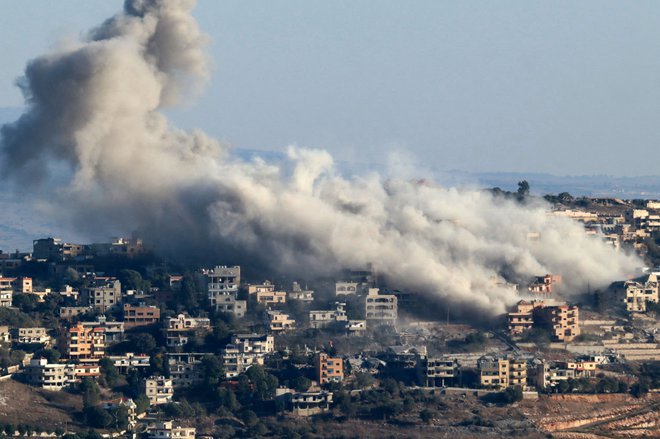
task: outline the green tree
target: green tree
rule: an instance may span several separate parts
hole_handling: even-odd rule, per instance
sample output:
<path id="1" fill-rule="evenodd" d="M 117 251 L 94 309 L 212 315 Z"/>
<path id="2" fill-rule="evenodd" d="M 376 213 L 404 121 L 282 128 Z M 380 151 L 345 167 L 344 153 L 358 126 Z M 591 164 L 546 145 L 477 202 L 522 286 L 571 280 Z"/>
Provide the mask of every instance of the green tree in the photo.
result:
<path id="1" fill-rule="evenodd" d="M 113 361 L 106 357 L 105 357 L 100 360 L 99 364 L 101 373 L 107 384 L 111 387 L 115 385 L 120 377 L 120 375 L 117 369 L 114 365 Z"/>
<path id="2" fill-rule="evenodd" d="M 88 378 L 84 378 L 80 385 L 80 389 L 83 399 L 83 403 L 84 407 L 90 407 L 94 406 L 99 403 L 100 397 L 100 390 L 97 384 L 92 379 Z"/>
<path id="3" fill-rule="evenodd" d="M 434 417 L 434 413 L 430 410 L 428 409 L 424 409 L 420 411 L 419 416 L 422 422 L 428 424 L 432 421 Z"/>
<path id="4" fill-rule="evenodd" d="M 137 353 L 142 353 L 149 354 L 153 352 L 157 348 L 157 343 L 155 339 L 151 334 L 145 333 L 139 333 L 130 335 L 130 343 L 133 349 Z"/>
<path id="5" fill-rule="evenodd" d="M 293 381 L 293 387 L 296 391 L 300 392 L 304 392 L 308 390 L 312 383 L 309 379 L 303 376 L 297 376 Z"/>
<path id="6" fill-rule="evenodd" d="M 124 269 L 119 272 L 118 279 L 120 280 L 122 287 L 126 290 L 133 290 L 140 291 L 144 290 L 145 282 L 142 277 L 140 273 L 134 270 L 128 269 Z"/>
<path id="7" fill-rule="evenodd" d="M 525 198 L 529 195 L 530 191 L 530 187 L 529 183 L 525 180 L 521 180 L 523 181 L 518 182 L 518 186 L 517 195 L 521 198 Z"/>

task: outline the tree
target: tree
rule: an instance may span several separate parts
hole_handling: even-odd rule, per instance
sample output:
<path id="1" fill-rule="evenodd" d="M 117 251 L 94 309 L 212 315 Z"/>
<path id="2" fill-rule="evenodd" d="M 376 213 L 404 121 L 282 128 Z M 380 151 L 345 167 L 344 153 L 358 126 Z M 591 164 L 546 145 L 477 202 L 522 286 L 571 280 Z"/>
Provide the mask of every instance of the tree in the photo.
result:
<path id="1" fill-rule="evenodd" d="M 220 360 L 217 356 L 213 355 L 206 355 L 202 360 L 202 364 L 203 376 L 202 385 L 207 389 L 211 389 L 218 386 L 222 378 L 224 373 L 222 364 Z"/>
<path id="2" fill-rule="evenodd" d="M 644 396 L 648 393 L 649 389 L 648 383 L 644 380 L 639 379 L 641 380 L 631 386 L 631 394 L 636 398 L 640 398 Z"/>
<path id="3" fill-rule="evenodd" d="M 120 377 L 120 375 L 112 360 L 106 357 L 105 357 L 100 360 L 99 364 L 101 373 L 105 380 L 107 384 L 111 387 L 115 385 L 117 381 Z"/>
<path id="4" fill-rule="evenodd" d="M 94 406 L 99 403 L 100 397 L 100 390 L 97 384 L 92 379 L 88 378 L 84 378 L 80 385 L 80 390 L 82 394 L 83 398 L 83 403 L 84 407 L 89 407 Z"/>
<path id="5" fill-rule="evenodd" d="M 133 290 L 140 291 L 144 290 L 144 281 L 140 273 L 134 270 L 128 269 L 124 269 L 119 272 L 118 280 L 119 279 L 123 288 L 127 290 Z"/>
<path id="6" fill-rule="evenodd" d="M 518 187 L 517 194 L 519 198 L 525 198 L 529 195 L 530 191 L 530 187 L 529 183 L 525 180 L 521 180 L 523 181 L 518 182 Z"/>
<path id="7" fill-rule="evenodd" d="M 136 405 L 136 412 L 139 414 L 146 412 L 150 405 L 150 402 L 148 398 L 145 393 L 140 393 L 135 399 L 134 401 Z"/>
<path id="8" fill-rule="evenodd" d="M 135 352 L 140 353 L 150 354 L 156 349 L 157 345 L 155 338 L 151 334 L 145 333 L 140 333 L 131 335 L 130 342 Z"/>
<path id="9" fill-rule="evenodd" d="M 293 387 L 296 391 L 300 392 L 304 392 L 308 390 L 312 383 L 309 379 L 303 376 L 299 376 L 293 380 Z"/>

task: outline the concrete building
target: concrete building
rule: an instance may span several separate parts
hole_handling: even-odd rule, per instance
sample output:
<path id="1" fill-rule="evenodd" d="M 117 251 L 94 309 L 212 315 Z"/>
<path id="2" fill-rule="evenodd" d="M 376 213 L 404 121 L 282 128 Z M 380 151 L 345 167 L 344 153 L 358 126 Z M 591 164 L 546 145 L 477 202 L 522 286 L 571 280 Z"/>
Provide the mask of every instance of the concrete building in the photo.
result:
<path id="1" fill-rule="evenodd" d="M 210 319 L 201 317 L 195 318 L 189 316 L 185 314 L 180 314 L 175 317 L 169 318 L 166 322 L 165 330 L 166 334 L 167 346 L 171 348 L 175 348 L 180 347 L 188 343 L 189 338 L 194 336 L 197 334 L 203 334 L 211 330 Z"/>
<path id="2" fill-rule="evenodd" d="M 572 306 L 564 304 L 565 305 L 539 307 L 534 309 L 534 317 L 535 325 L 544 328 L 550 332 L 554 341 L 570 342 L 580 334 L 579 321 L 579 310 L 577 306 Z"/>
<path id="3" fill-rule="evenodd" d="M 527 362 L 525 359 L 512 357 L 500 357 L 484 356 L 478 360 L 478 367 L 480 375 L 480 385 L 483 387 L 504 389 L 510 386 L 520 386 L 524 388 L 527 384 Z"/>
<path id="4" fill-rule="evenodd" d="M 342 302 L 335 302 L 336 310 L 315 310 L 309 311 L 309 322 L 311 327 L 316 328 L 322 328 L 330 326 L 338 322 L 347 322 L 348 320 L 345 308 L 346 304 Z"/>
<path id="5" fill-rule="evenodd" d="M 587 378 L 595 376 L 597 367 L 597 363 L 593 361 L 586 361 L 582 360 L 563 362 L 550 362 L 537 360 L 533 372 L 530 376 L 530 382 L 540 390 L 556 387 L 561 381 L 565 381 L 571 379 Z"/>
<path id="6" fill-rule="evenodd" d="M 237 318 L 243 318 L 247 311 L 247 300 L 238 300 L 235 296 L 231 295 L 217 295 L 214 299 L 214 304 L 216 311 L 220 312 L 233 314 Z"/>
<path id="7" fill-rule="evenodd" d="M 344 380 L 343 361 L 341 358 L 334 358 L 325 353 L 318 353 L 315 358 L 315 364 L 316 380 L 322 385 L 332 382 L 340 382 Z"/>
<path id="8" fill-rule="evenodd" d="M 160 309 L 155 306 L 147 306 L 143 304 L 136 306 L 125 304 L 123 308 L 123 316 L 125 328 L 128 329 L 141 326 L 148 326 L 160 322 Z"/>
<path id="9" fill-rule="evenodd" d="M 328 412 L 332 403 L 333 393 L 322 390 L 301 392 L 297 392 L 291 389 L 281 388 L 276 389 L 276 400 L 281 401 L 285 408 L 295 416 L 306 417 Z"/>
<path id="10" fill-rule="evenodd" d="M 644 283 L 629 281 L 625 283 L 625 288 L 626 288 L 624 301 L 627 311 L 632 312 L 645 312 L 647 308 L 647 302 L 658 303 L 659 297 L 659 284 L 656 273 L 651 273 Z"/>
<path id="11" fill-rule="evenodd" d="M 150 361 L 151 357 L 146 354 L 141 354 L 137 355 L 130 352 L 122 355 L 108 356 L 106 357 L 111 360 L 120 373 L 125 374 L 133 370 L 138 370 L 142 369 L 144 370 L 151 366 Z"/>
<path id="12" fill-rule="evenodd" d="M 67 334 L 66 345 L 66 352 L 70 359 L 79 362 L 98 362 L 105 354 L 105 332 L 103 328 L 91 326 L 86 326 L 79 322 L 78 324 L 70 328 Z"/>
<path id="13" fill-rule="evenodd" d="M 61 319 L 70 320 L 76 317 L 93 311 L 93 307 L 89 306 L 77 306 L 73 307 L 61 307 L 60 310 L 59 315 Z"/>
<path id="14" fill-rule="evenodd" d="M 359 284 L 356 282 L 350 282 L 342 281 L 340 282 L 336 282 L 335 286 L 335 290 L 336 296 L 356 295 L 358 292 Z"/>
<path id="15" fill-rule="evenodd" d="M 258 293 L 271 293 L 275 291 L 275 285 L 268 280 L 264 280 L 263 284 L 248 284 L 248 296 L 252 296 Z"/>
<path id="16" fill-rule="evenodd" d="M 422 362 L 423 378 L 423 382 L 426 387 L 442 387 L 454 385 L 458 382 L 460 368 L 456 359 L 447 357 L 439 357 L 435 358 L 427 358 Z"/>
<path id="17" fill-rule="evenodd" d="M 195 427 L 185 427 L 175 424 L 174 421 L 158 421 L 149 425 L 147 429 L 148 439 L 195 439 L 196 431 Z"/>
<path id="18" fill-rule="evenodd" d="M 267 306 L 286 303 L 286 292 L 282 291 L 257 291 L 254 295 L 256 302 Z"/>
<path id="19" fill-rule="evenodd" d="M 12 341 L 15 343 L 26 344 L 42 344 L 46 345 L 50 344 L 51 337 L 50 337 L 46 328 L 42 327 L 24 327 L 20 328 L 12 328 L 10 332 L 11 332 Z"/>
<path id="20" fill-rule="evenodd" d="M 528 301 L 522 300 L 516 304 L 516 308 L 514 311 L 507 314 L 508 322 L 508 327 L 510 335 L 521 335 L 526 331 L 532 328 L 534 324 L 533 312 L 535 308 L 544 306 L 545 302 L 541 300 Z"/>
<path id="21" fill-rule="evenodd" d="M 345 327 L 348 335 L 351 336 L 361 336 L 365 334 L 367 328 L 367 324 L 366 320 L 348 320 Z"/>
<path id="22" fill-rule="evenodd" d="M 57 238 L 45 238 L 43 239 L 38 239 L 33 241 L 33 259 L 38 260 L 45 260 L 53 262 L 59 262 L 73 259 L 84 254 L 85 250 L 85 246 L 80 244 L 74 244 L 62 242 L 62 240 Z"/>
<path id="23" fill-rule="evenodd" d="M 208 298 L 211 306 L 215 308 L 223 302 L 219 299 L 225 296 L 233 296 L 236 300 L 240 284 L 241 277 L 240 274 L 240 266 L 234 266 L 230 267 L 226 266 L 217 266 L 211 270 L 207 270 L 203 272 L 207 281 L 207 286 Z"/>
<path id="24" fill-rule="evenodd" d="M 85 328 L 98 328 L 103 330 L 105 337 L 105 346 L 123 341 L 124 337 L 124 322 L 108 321 L 105 315 L 99 315 L 94 322 L 80 322 Z"/>
<path id="25" fill-rule="evenodd" d="M 10 289 L 3 289 L 5 290 L 0 290 L 0 307 L 7 308 L 12 307 L 13 303 L 13 291 Z"/>
<path id="26" fill-rule="evenodd" d="M 289 294 L 289 300 L 295 300 L 305 302 L 314 302 L 314 291 L 307 289 L 303 290 L 298 282 L 293 282 L 292 290 Z"/>
<path id="27" fill-rule="evenodd" d="M 283 332 L 295 329 L 296 322 L 290 315 L 279 310 L 268 310 L 265 312 L 266 322 L 268 325 L 270 330 L 274 332 Z"/>
<path id="28" fill-rule="evenodd" d="M 203 371 L 201 367 L 202 361 L 204 357 L 211 354 L 203 353 L 167 353 L 167 359 L 169 375 L 175 388 L 186 387 L 190 387 L 199 384 L 203 378 Z"/>
<path id="29" fill-rule="evenodd" d="M 544 296 L 551 295 L 558 287 L 562 283 L 562 279 L 560 275 L 547 274 L 543 276 L 539 276 L 535 277 L 528 287 L 528 292 L 534 295 L 540 295 Z"/>
<path id="30" fill-rule="evenodd" d="M 174 392 L 174 388 L 172 379 L 169 379 L 162 376 L 151 376 L 145 380 L 145 393 L 149 400 L 151 405 L 159 405 L 168 403 L 172 401 Z"/>
<path id="31" fill-rule="evenodd" d="M 366 298 L 366 319 L 369 324 L 384 324 L 394 326 L 396 323 L 398 316 L 398 300 L 396 296 L 392 294 L 379 294 L 379 290 L 376 288 L 371 288 Z"/>
<path id="32" fill-rule="evenodd" d="M 243 373 L 251 366 L 256 364 L 263 365 L 265 356 L 274 352 L 274 337 L 271 335 L 249 334 L 238 334 L 232 337 L 231 343 L 226 346 L 221 352 L 221 356 L 226 378 L 233 378 Z"/>
<path id="33" fill-rule="evenodd" d="M 117 306 L 121 303 L 122 299 L 121 285 L 120 281 L 114 278 L 106 277 L 95 277 L 92 286 L 83 290 L 83 301 L 103 313 Z"/>
<path id="34" fill-rule="evenodd" d="M 27 383 L 34 386 L 40 387 L 46 390 L 58 391 L 70 385 L 71 382 L 70 365 L 54 363 L 48 363 L 48 359 L 31 359 L 29 365 L 25 367 L 24 374 Z"/>

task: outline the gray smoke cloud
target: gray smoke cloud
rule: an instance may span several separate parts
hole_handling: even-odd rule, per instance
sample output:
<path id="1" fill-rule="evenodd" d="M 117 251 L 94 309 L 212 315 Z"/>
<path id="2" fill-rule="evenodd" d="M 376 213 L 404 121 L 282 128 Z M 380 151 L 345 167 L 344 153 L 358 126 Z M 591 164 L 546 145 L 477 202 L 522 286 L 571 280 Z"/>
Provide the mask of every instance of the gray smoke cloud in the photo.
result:
<path id="1" fill-rule="evenodd" d="M 128 0 L 123 11 L 89 33 L 88 37 L 30 61 L 20 83 L 28 108 L 18 121 L 1 127 L 4 173 L 20 185 L 32 185 L 52 207 L 53 215 L 91 233 L 139 229 L 163 252 L 208 260 L 234 261 L 299 275 L 326 274 L 344 267 L 362 267 L 371 262 L 388 277 L 390 284 L 490 314 L 502 312 L 517 299 L 516 294 L 496 284 L 504 272 L 515 280 L 552 272 L 563 275 L 568 293 L 621 278 L 641 263 L 635 258 L 614 250 L 596 238 L 586 236 L 580 224 L 550 216 L 542 203 L 523 206 L 476 190 L 441 187 L 430 182 L 380 177 L 373 174 L 342 178 L 327 151 L 289 148 L 285 164 L 270 164 L 262 160 L 242 161 L 232 155 L 229 149 L 201 132 L 185 132 L 170 126 L 160 110 L 194 94 L 210 75 L 204 48 L 207 40 L 190 14 L 194 0 Z M 64 164 L 69 171 L 67 179 L 52 171 Z M 538 240 L 528 238 L 539 232 Z"/>

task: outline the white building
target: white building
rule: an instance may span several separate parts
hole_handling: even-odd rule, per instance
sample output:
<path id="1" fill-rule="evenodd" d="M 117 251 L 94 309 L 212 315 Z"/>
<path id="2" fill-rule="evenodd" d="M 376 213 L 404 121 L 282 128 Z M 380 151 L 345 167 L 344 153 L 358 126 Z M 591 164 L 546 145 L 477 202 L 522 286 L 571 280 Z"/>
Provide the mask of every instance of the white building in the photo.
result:
<path id="1" fill-rule="evenodd" d="M 162 376 L 151 376 L 145 380 L 145 393 L 149 400 L 151 405 L 156 405 L 165 404 L 172 401 L 174 392 L 174 388 L 172 379 L 169 379 Z"/>
<path id="2" fill-rule="evenodd" d="M 356 295 L 358 292 L 358 288 L 359 284 L 356 282 L 346 282 L 342 281 L 340 282 L 336 282 L 335 286 L 336 296 Z"/>
<path id="3" fill-rule="evenodd" d="M 149 439 L 195 439 L 196 429 L 192 427 L 184 427 L 174 424 L 173 421 L 159 421 L 150 425 L 147 429 Z"/>
<path id="4" fill-rule="evenodd" d="M 648 276 L 646 283 L 642 283 L 631 281 L 625 282 L 626 292 L 626 296 L 624 300 L 628 312 L 646 312 L 648 302 L 658 303 L 659 293 L 659 284 L 656 273 L 653 273 Z"/>
<path id="5" fill-rule="evenodd" d="M 315 310 L 309 311 L 309 322 L 311 327 L 316 328 L 323 328 L 334 324 L 337 322 L 344 322 L 348 321 L 345 308 L 346 304 L 343 302 L 335 302 L 336 310 Z"/>
<path id="6" fill-rule="evenodd" d="M 398 317 L 398 300 L 395 295 L 387 294 L 379 294 L 379 289 L 370 289 L 366 299 L 366 318 L 368 323 L 395 325 Z"/>
<path id="7" fill-rule="evenodd" d="M 234 266 L 230 267 L 226 266 L 217 266 L 211 270 L 207 270 L 203 272 L 207 280 L 207 286 L 208 298 L 211 306 L 217 309 L 223 303 L 220 299 L 226 296 L 232 296 L 236 300 L 240 284 L 240 266 Z"/>

